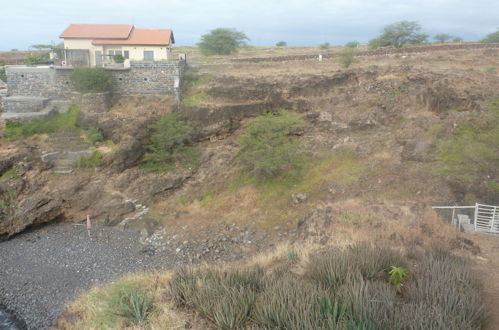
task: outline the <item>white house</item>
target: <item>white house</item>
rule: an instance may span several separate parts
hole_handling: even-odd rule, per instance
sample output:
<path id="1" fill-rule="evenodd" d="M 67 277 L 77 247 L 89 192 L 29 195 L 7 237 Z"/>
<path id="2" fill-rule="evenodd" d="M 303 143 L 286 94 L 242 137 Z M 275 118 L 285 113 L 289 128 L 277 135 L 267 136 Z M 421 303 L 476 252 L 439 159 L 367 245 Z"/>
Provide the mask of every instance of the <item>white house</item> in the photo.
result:
<path id="1" fill-rule="evenodd" d="M 172 59 L 172 47 L 175 42 L 172 30 L 166 29 L 137 29 L 133 25 L 125 24 L 70 24 L 60 36 L 64 41 L 64 55 L 63 64 L 69 66 L 103 66 L 114 63 L 113 59 L 114 55 L 122 55 L 125 59 L 125 66 L 128 66 L 130 60 L 141 61 L 146 60 L 155 61 L 159 61 Z"/>

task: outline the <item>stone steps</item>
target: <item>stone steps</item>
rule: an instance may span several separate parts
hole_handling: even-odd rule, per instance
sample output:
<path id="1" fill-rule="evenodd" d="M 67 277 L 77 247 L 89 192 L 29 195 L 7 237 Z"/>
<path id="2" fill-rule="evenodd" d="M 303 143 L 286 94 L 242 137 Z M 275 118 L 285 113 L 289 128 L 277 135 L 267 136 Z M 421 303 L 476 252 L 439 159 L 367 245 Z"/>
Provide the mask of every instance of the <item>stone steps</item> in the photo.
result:
<path id="1" fill-rule="evenodd" d="M 7 97 L 2 99 L 2 103 L 4 111 L 0 116 L 0 120 L 7 122 L 16 122 L 27 123 L 33 120 L 44 120 L 56 113 L 67 112 L 69 105 L 69 101 L 53 100 L 47 101 L 47 99 L 39 98 L 30 98 L 31 99 L 35 99 L 31 105 L 32 107 L 29 106 L 23 107 L 24 101 L 15 101 L 21 98 L 27 98 L 29 97 Z M 39 109 L 40 105 L 44 108 Z M 36 111 L 27 111 L 31 109 Z"/>
<path id="2" fill-rule="evenodd" d="M 9 113 L 28 113 L 39 112 L 46 108 L 49 100 L 46 98 L 39 97 L 21 96 L 8 96 L 1 99 L 2 100 L 4 112 Z"/>

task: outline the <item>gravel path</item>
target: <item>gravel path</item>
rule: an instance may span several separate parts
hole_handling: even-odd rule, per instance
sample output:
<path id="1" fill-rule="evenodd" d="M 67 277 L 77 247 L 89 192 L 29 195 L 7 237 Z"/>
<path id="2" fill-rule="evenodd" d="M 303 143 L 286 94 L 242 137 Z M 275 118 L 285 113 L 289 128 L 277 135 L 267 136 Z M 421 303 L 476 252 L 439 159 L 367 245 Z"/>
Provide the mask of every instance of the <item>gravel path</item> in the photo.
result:
<path id="1" fill-rule="evenodd" d="M 98 227 L 93 230 L 91 239 L 84 227 L 70 224 L 52 224 L 19 235 L 7 241 L 0 243 L 0 302 L 9 310 L 15 311 L 17 317 L 26 322 L 28 329 L 44 329 L 51 326 L 66 302 L 73 299 L 78 292 L 89 289 L 94 283 L 108 281 L 125 274 L 147 270 L 167 269 L 180 262 L 187 262 L 173 247 L 150 253 L 139 241 L 139 235 L 136 231 L 124 230 L 114 227 Z"/>

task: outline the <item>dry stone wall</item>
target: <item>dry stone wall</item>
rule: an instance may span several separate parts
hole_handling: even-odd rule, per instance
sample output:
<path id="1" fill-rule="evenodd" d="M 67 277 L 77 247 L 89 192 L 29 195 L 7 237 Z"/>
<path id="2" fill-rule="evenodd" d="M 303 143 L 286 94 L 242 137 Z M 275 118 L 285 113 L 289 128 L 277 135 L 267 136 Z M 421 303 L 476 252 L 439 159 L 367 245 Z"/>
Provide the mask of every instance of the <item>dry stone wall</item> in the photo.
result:
<path id="1" fill-rule="evenodd" d="M 461 44 L 451 44 L 427 45 L 398 48 L 383 48 L 372 50 L 358 51 L 355 56 L 372 56 L 395 55 L 418 53 L 426 53 L 438 51 L 459 50 L 464 49 L 468 50 L 477 49 L 484 49 L 490 52 L 499 49 L 499 43 L 465 43 Z M 237 58 L 231 60 L 234 62 L 252 62 L 256 63 L 261 62 L 278 62 L 302 60 L 318 59 L 319 53 L 322 55 L 322 59 L 333 58 L 338 54 L 329 50 L 324 52 L 319 51 L 315 54 L 290 55 L 282 56 L 265 57 Z"/>
<path id="2" fill-rule="evenodd" d="M 113 82 L 111 92 L 115 94 L 167 94 L 178 95 L 179 91 L 180 82 L 185 66 L 185 61 L 169 61 L 167 62 L 131 62 L 130 68 L 123 68 L 109 69 Z M 69 77 L 73 69 L 44 66 L 35 67 L 25 66 L 7 66 L 6 69 L 8 90 L 10 96 L 23 96 L 40 97 L 52 99 L 70 99 L 73 94 L 74 90 Z"/>

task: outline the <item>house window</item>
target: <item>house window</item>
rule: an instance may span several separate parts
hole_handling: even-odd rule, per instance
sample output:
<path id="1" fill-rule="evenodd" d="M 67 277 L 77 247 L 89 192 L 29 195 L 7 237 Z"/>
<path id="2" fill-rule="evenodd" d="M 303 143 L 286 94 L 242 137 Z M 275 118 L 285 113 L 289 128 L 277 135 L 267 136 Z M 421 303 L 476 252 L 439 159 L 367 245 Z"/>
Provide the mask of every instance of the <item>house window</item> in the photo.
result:
<path id="1" fill-rule="evenodd" d="M 114 50 L 109 50 L 108 53 L 108 55 L 114 55 L 115 54 Z"/>
<path id="2" fill-rule="evenodd" d="M 153 61 L 154 59 L 154 51 L 144 51 L 144 60 L 148 60 Z"/>
<path id="3" fill-rule="evenodd" d="M 126 50 L 124 52 L 124 57 L 125 59 L 129 59 L 129 52 L 130 51 Z"/>
<path id="4" fill-rule="evenodd" d="M 122 51 L 120 50 L 116 50 L 115 53 L 115 55 L 122 55 Z"/>

